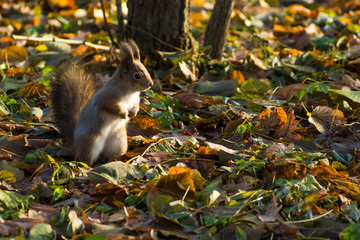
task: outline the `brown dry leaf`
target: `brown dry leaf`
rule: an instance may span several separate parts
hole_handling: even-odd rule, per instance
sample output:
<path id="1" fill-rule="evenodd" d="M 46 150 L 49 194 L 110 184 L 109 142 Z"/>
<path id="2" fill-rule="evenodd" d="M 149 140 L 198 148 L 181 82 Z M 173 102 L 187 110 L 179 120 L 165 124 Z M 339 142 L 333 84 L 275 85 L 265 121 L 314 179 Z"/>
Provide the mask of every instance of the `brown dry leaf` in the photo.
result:
<path id="1" fill-rule="evenodd" d="M 199 109 L 204 105 L 206 97 L 196 93 L 181 93 L 177 95 L 176 94 L 175 98 L 178 98 L 181 104 L 183 104 L 189 107 Z"/>
<path id="2" fill-rule="evenodd" d="M 288 141 L 299 141 L 301 138 L 301 136 L 297 133 L 294 132 L 297 130 L 296 126 L 298 125 L 299 121 L 295 120 L 294 111 L 295 110 L 291 109 L 287 111 L 287 122 L 284 122 L 286 123 L 280 125 L 278 129 L 275 131 L 274 136 L 275 137 L 284 139 Z"/>
<path id="3" fill-rule="evenodd" d="M 293 158 L 281 158 L 283 159 L 276 160 L 269 163 L 269 170 L 276 173 L 276 178 L 293 179 L 303 179 L 308 171 L 309 168 L 304 164 L 298 162 L 297 159 Z"/>
<path id="4" fill-rule="evenodd" d="M 219 155 L 219 151 L 213 149 L 208 146 L 204 147 L 206 146 L 202 146 L 198 149 L 197 153 L 198 155 L 207 156 L 217 156 Z"/>
<path id="5" fill-rule="evenodd" d="M 276 155 L 278 153 L 282 152 L 286 152 L 290 151 L 294 148 L 294 144 L 292 143 L 288 145 L 288 146 L 283 143 L 277 143 L 275 144 L 270 146 L 266 148 L 265 153 L 267 158 L 270 159 L 277 158 Z"/>
<path id="6" fill-rule="evenodd" d="M 313 169 L 314 173 L 313 175 L 320 178 L 329 179 L 336 179 L 344 181 L 348 181 L 349 175 L 348 173 L 344 171 L 342 172 L 337 171 L 334 167 L 330 166 L 325 163 L 320 161 L 317 167 Z"/>
<path id="7" fill-rule="evenodd" d="M 281 219 L 279 212 L 282 207 L 277 201 L 274 195 L 272 198 L 272 203 L 267 206 L 264 214 L 259 214 L 259 219 L 263 222 L 274 222 L 278 219 Z"/>
<path id="8" fill-rule="evenodd" d="M 187 191 L 187 196 L 191 198 L 196 198 L 196 191 L 202 188 L 204 182 L 201 177 L 195 171 L 188 168 L 180 167 L 170 167 L 169 170 L 169 175 L 163 176 L 159 180 L 156 185 L 156 189 L 168 195 L 179 197 L 183 197 Z"/>
<path id="9" fill-rule="evenodd" d="M 348 123 L 347 122 L 342 111 L 325 106 L 317 106 L 311 113 L 309 117 L 309 122 L 313 124 L 320 133 L 325 134 L 335 134 L 340 130 L 341 130 L 344 125 Z"/>
<path id="10" fill-rule="evenodd" d="M 263 134 L 269 135 L 274 138 L 281 139 L 288 141 L 297 141 L 301 139 L 300 135 L 296 133 L 297 128 L 296 127 L 299 122 L 295 119 L 294 112 L 292 109 L 285 112 L 281 106 L 273 110 L 267 109 L 260 114 L 259 117 L 260 123 L 260 127 L 258 131 Z"/>
<path id="11" fill-rule="evenodd" d="M 291 99 L 295 96 L 296 96 L 298 91 L 303 89 L 307 87 L 307 84 L 298 83 L 294 84 L 288 85 L 276 90 L 275 94 L 273 95 L 279 98 L 283 99 L 287 101 Z"/>
<path id="12" fill-rule="evenodd" d="M 135 136 L 139 135 L 145 137 L 150 137 L 160 132 L 159 128 L 160 128 L 158 121 L 154 118 L 149 116 L 135 116 L 131 121 L 131 122 L 128 127 L 128 136 Z"/>
<path id="13" fill-rule="evenodd" d="M 42 95 L 42 94 L 46 89 L 46 87 L 38 82 L 29 82 L 25 84 L 22 90 L 22 96 L 26 98 L 29 98 L 34 96 L 38 96 Z"/>
<path id="14" fill-rule="evenodd" d="M 0 62 L 9 63 L 10 65 L 14 65 L 22 62 L 27 60 L 28 56 L 27 52 L 25 48 L 20 46 L 8 46 L 1 51 L 0 56 Z"/>
<path id="15" fill-rule="evenodd" d="M 326 213 L 326 211 L 315 204 L 312 204 L 311 206 L 312 214 L 315 215 L 321 215 L 325 213 Z"/>
<path id="16" fill-rule="evenodd" d="M 17 136 L 13 136 L 8 139 L 5 144 L 2 145 L 0 151 L 0 158 L 7 158 L 22 161 L 30 149 L 26 147 L 27 141 L 27 135 L 21 134 Z"/>
<path id="17" fill-rule="evenodd" d="M 343 182 L 335 181 L 337 184 L 335 185 L 334 183 L 333 185 L 336 189 L 340 190 L 352 199 L 357 200 L 355 201 L 360 202 L 360 186 L 356 184 L 349 182 L 347 182 L 344 186 Z"/>
<path id="18" fill-rule="evenodd" d="M 164 151 L 159 151 L 155 152 L 152 152 L 150 153 L 151 155 L 157 163 L 158 163 L 169 160 L 170 159 L 174 159 L 174 157 L 171 153 Z"/>
<path id="19" fill-rule="evenodd" d="M 123 203 L 125 200 L 127 196 L 126 190 L 123 188 L 115 184 L 111 183 L 102 183 L 95 186 L 94 192 L 91 193 L 92 201 L 97 202 L 103 201 L 108 204 L 115 204 L 113 203 L 117 201 Z"/>

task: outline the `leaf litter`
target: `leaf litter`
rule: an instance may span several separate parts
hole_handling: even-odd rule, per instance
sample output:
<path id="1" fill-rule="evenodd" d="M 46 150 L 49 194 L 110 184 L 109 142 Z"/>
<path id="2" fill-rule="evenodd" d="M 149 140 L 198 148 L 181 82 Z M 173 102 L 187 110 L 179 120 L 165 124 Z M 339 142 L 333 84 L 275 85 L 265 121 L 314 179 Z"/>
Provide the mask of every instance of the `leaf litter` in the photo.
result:
<path id="1" fill-rule="evenodd" d="M 96 44 L 110 45 L 107 32 L 98 28 L 103 22 L 100 6 L 92 4 L 51 0 L 48 5 L 25 1 L 1 3 L 2 25 L 0 32 L 1 89 L 0 94 L 0 235 L 5 238 L 30 239 L 134 239 L 333 239 L 360 239 L 359 227 L 360 217 L 360 189 L 358 176 L 360 172 L 359 117 L 360 102 L 359 87 L 359 4 L 355 1 L 312 2 L 283 5 L 277 1 L 236 1 L 226 46 L 221 60 L 211 60 L 205 54 L 204 49 L 196 47 L 186 52 L 157 52 L 158 58 L 146 57 L 145 64 L 158 82 L 158 86 L 144 94 L 140 113 L 130 121 L 128 128 L 129 152 L 122 156 L 114 156 L 118 161 L 90 167 L 78 162 L 62 141 L 52 119 L 51 91 L 50 82 L 57 64 L 72 57 L 80 58 L 103 75 L 108 75 L 112 70 L 109 54 L 81 44 L 86 40 Z M 200 43 L 211 12 L 211 1 L 192 0 L 190 18 L 194 33 Z M 42 42 L 38 40 L 14 40 L 9 34 L 26 35 L 30 33 L 40 38 L 83 40 L 75 46 L 65 42 Z M 114 3 L 107 3 L 106 8 L 115 9 Z M 51 28 L 54 35 L 46 35 Z"/>

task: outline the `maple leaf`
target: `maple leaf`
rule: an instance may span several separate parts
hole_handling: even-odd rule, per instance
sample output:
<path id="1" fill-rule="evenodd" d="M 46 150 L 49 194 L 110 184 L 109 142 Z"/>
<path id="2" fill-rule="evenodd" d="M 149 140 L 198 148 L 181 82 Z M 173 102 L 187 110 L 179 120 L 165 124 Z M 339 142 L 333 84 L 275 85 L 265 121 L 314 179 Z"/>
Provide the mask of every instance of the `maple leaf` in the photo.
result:
<path id="1" fill-rule="evenodd" d="M 301 137 L 297 132 L 296 134 L 298 122 L 295 118 L 293 110 L 288 110 L 286 113 L 281 106 L 273 110 L 267 109 L 259 115 L 260 124 L 259 133 L 266 134 L 278 139 L 282 139 L 288 141 L 297 141 L 301 139 Z"/>

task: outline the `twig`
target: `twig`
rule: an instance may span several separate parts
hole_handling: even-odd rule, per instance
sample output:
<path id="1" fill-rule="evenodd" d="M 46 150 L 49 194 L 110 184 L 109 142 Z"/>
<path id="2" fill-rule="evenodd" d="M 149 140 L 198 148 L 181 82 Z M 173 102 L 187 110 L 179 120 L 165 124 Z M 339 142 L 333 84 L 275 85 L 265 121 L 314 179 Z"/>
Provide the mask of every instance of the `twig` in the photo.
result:
<path id="1" fill-rule="evenodd" d="M 160 39 L 156 37 L 150 33 L 144 30 L 134 26 L 128 24 L 129 27 L 134 28 L 134 29 L 143 33 L 144 33 L 150 37 L 166 46 L 170 47 L 178 51 L 184 51 L 184 49 L 179 48 L 172 45 L 163 41 Z"/>
<path id="2" fill-rule="evenodd" d="M 106 16 L 105 9 L 104 5 L 103 0 L 100 0 L 102 12 L 103 12 L 104 23 L 107 31 L 109 35 L 112 45 L 116 47 L 117 48 L 119 48 L 119 45 L 115 42 L 109 27 Z"/>
<path id="3" fill-rule="evenodd" d="M 26 40 L 30 41 L 47 42 L 57 42 L 71 44 L 75 45 L 79 45 L 83 44 L 90 47 L 97 49 L 106 50 L 110 50 L 110 48 L 111 47 L 102 45 L 94 44 L 93 43 L 80 40 L 76 40 L 66 39 L 59 38 L 55 36 L 37 37 L 24 36 L 20 35 L 12 35 L 12 38 L 16 40 Z"/>

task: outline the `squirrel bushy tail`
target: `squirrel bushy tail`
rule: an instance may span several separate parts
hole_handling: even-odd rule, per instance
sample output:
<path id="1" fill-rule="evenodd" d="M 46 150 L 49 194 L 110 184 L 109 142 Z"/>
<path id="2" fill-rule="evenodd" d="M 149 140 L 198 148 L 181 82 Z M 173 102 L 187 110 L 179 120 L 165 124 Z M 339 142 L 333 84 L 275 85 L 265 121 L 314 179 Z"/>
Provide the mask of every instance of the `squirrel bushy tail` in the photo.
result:
<path id="1" fill-rule="evenodd" d="M 83 67 L 80 66 L 75 62 L 62 65 L 57 72 L 54 80 L 52 84 L 52 101 L 54 108 L 54 117 L 65 141 L 71 146 L 73 143 L 75 125 L 82 110 L 99 88 L 99 84 L 94 76 L 86 71 Z"/>

